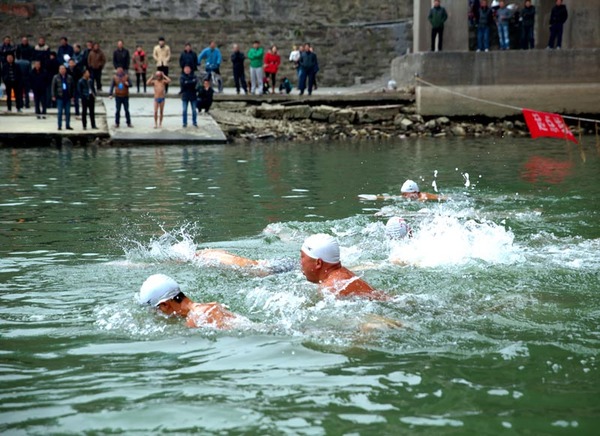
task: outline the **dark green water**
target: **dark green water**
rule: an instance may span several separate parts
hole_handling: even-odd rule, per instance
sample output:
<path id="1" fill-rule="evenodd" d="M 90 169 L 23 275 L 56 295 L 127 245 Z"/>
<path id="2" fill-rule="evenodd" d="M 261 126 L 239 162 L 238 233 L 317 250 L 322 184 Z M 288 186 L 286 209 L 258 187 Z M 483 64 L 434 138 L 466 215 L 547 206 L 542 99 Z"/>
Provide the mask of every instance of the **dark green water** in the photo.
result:
<path id="1" fill-rule="evenodd" d="M 135 433 L 366 435 L 430 434 L 597 434 L 600 423 L 600 381 L 598 365 L 600 342 L 600 159 L 590 137 L 583 160 L 577 147 L 559 141 L 503 140 L 426 140 L 391 143 L 271 144 L 252 146 L 53 149 L 0 150 L 0 434 Z M 297 258 L 303 238 L 317 231 L 336 235 L 342 246 L 342 261 L 378 288 L 396 297 L 388 303 L 320 300 L 315 289 L 298 271 L 262 278 L 243 272 L 189 261 L 197 247 L 218 247 L 258 259 Z M 136 304 L 135 294 L 146 277 L 159 271 L 174 276 L 194 301 L 222 301 L 254 322 L 254 326 L 235 331 L 187 330 L 179 320 L 161 318 Z M 397 193 L 405 178 L 417 180 L 424 191 L 438 190 L 452 199 L 444 204 L 359 201 L 358 194 Z M 416 233 L 412 240 L 391 244 L 384 236 L 384 222 L 394 213 L 407 219 Z M 405 329 L 363 333 L 358 328 L 372 313 L 403 321 Z"/>

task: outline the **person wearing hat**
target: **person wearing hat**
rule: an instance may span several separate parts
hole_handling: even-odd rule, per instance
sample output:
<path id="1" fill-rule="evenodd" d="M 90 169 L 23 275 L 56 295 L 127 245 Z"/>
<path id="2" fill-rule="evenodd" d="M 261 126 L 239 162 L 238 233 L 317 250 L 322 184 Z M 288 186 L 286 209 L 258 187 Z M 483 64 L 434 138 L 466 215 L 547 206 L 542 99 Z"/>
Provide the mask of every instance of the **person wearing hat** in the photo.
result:
<path id="1" fill-rule="evenodd" d="M 338 298 L 355 297 L 361 297 L 376 300 L 386 300 L 391 299 L 388 295 L 371 287 L 368 283 L 361 279 L 341 264 L 340 259 L 340 248 L 336 239 L 329 235 L 323 234 L 315 234 L 305 240 L 301 248 L 301 270 L 308 281 L 319 284 L 321 290 L 331 292 Z"/>
<path id="2" fill-rule="evenodd" d="M 208 326 L 219 329 L 230 329 L 235 327 L 235 323 L 246 319 L 244 317 L 229 311 L 222 305 L 216 302 L 204 303 L 195 303 L 182 292 L 179 285 L 175 280 L 168 276 L 163 274 L 154 274 L 147 278 L 141 287 L 138 296 L 139 303 L 143 305 L 148 305 L 156 309 L 169 316 L 176 316 L 185 318 L 187 326 L 191 328 L 202 327 Z"/>
<path id="3" fill-rule="evenodd" d="M 411 229 L 403 218 L 395 216 L 389 219 L 386 224 L 385 228 L 385 232 L 387 237 L 392 240 L 400 240 L 406 237 L 412 238 L 413 234 Z"/>
<path id="4" fill-rule="evenodd" d="M 416 182 L 410 179 L 405 181 L 401 188 L 401 193 L 402 197 L 410 199 L 422 201 L 433 200 L 441 200 L 442 198 L 436 194 L 432 194 L 424 192 L 420 192 L 419 188 Z"/>

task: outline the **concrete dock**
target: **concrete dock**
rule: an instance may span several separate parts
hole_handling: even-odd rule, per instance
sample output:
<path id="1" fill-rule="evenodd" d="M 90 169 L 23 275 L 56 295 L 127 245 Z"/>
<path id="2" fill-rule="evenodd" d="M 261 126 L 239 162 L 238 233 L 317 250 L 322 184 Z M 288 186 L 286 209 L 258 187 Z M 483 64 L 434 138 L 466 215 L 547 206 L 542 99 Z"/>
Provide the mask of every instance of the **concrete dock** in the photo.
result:
<path id="1" fill-rule="evenodd" d="M 193 127 L 191 111 L 188 107 L 188 126 L 184 129 L 182 119 L 182 103 L 176 92 L 172 91 L 167 95 L 162 128 L 154 129 L 153 106 L 153 99 L 150 93 L 132 94 L 129 100 L 133 128 L 128 129 L 122 109 L 119 129 L 115 127 L 115 101 L 105 94 L 98 97 L 95 105 L 97 129 L 91 129 L 88 121 L 88 130 L 83 130 L 81 119 L 75 117 L 75 109 L 71 106 L 71 127 L 75 130 L 65 130 L 64 122 L 62 131 L 57 130 L 57 109 L 49 109 L 46 119 L 37 119 L 33 107 L 33 100 L 30 107 L 17 114 L 13 100 L 13 112 L 7 112 L 5 99 L 0 100 L 0 144 L 5 146 L 55 142 L 59 145 L 64 137 L 74 142 L 88 142 L 97 138 L 107 140 L 115 144 L 221 144 L 227 141 L 226 136 L 212 116 L 204 114 L 198 116 L 198 127 Z M 322 87 L 311 96 L 299 96 L 296 90 L 290 94 L 247 95 L 243 94 L 238 95 L 233 88 L 226 88 L 222 94 L 216 94 L 213 107 L 218 108 L 223 104 L 242 102 L 257 106 L 263 103 L 287 105 L 298 105 L 305 104 L 316 105 L 325 104 L 333 106 L 356 105 L 377 105 L 411 103 L 415 100 L 413 95 L 397 92 L 382 92 L 385 84 L 366 84 L 345 88 L 326 88 Z"/>
<path id="2" fill-rule="evenodd" d="M 127 127 L 122 109 L 120 127 L 115 129 L 115 101 L 106 97 L 99 97 L 95 104 L 97 129 L 92 129 L 88 120 L 87 130 L 83 129 L 80 117 L 75 117 L 75 109 L 71 107 L 71 126 L 74 130 L 66 130 L 63 119 L 63 129 L 58 131 L 56 109 L 49 109 L 45 119 L 38 119 L 35 114 L 32 103 L 30 108 L 17 113 L 13 104 L 13 112 L 7 113 L 4 101 L 0 118 L 0 140 L 7 145 L 12 141 L 20 143 L 30 141 L 34 142 L 54 137 L 65 137 L 72 140 L 101 138 L 108 139 L 113 143 L 142 144 L 176 144 L 181 143 L 212 144 L 225 143 L 227 138 L 210 115 L 198 115 L 198 127 L 192 126 L 191 111 L 188 111 L 189 122 L 187 128 L 182 128 L 182 117 L 181 100 L 174 96 L 166 99 L 163 127 L 159 129 L 154 129 L 153 108 L 153 100 L 149 95 L 140 97 L 130 97 L 129 102 L 133 128 Z"/>

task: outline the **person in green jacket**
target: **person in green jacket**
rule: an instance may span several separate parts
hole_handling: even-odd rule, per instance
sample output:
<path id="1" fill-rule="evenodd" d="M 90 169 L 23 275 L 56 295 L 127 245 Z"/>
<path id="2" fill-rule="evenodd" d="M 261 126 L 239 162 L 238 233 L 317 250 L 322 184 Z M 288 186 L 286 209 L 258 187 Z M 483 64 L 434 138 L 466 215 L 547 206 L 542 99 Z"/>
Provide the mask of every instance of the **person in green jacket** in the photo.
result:
<path id="1" fill-rule="evenodd" d="M 251 84 L 251 93 L 261 95 L 263 92 L 263 67 L 264 49 L 260 45 L 260 41 L 256 40 L 253 43 L 253 48 L 250 49 L 247 56 L 250 62 Z"/>
<path id="2" fill-rule="evenodd" d="M 440 6 L 440 0 L 434 0 L 434 7 L 429 11 L 428 19 L 432 26 L 431 41 L 431 51 L 435 51 L 435 45 L 436 35 L 438 38 L 438 51 L 442 51 L 443 41 L 443 36 L 444 24 L 448 17 L 446 10 Z"/>

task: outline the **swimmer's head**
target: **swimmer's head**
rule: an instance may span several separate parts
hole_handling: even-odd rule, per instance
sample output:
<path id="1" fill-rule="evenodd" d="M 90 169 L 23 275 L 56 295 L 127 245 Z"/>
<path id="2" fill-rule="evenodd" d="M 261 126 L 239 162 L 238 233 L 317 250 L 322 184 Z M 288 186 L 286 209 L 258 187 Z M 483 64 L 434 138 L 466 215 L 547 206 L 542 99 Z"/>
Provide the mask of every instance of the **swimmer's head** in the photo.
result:
<path id="1" fill-rule="evenodd" d="M 147 304 L 156 307 L 161 303 L 172 299 L 181 293 L 180 287 L 176 281 L 167 275 L 161 274 L 154 274 L 147 278 L 140 288 L 138 300 L 141 304 Z"/>
<path id="2" fill-rule="evenodd" d="M 404 219 L 396 216 L 390 218 L 386 224 L 385 229 L 386 236 L 391 239 L 399 240 L 404 238 L 408 235 L 409 231 L 408 225 Z"/>
<path id="3" fill-rule="evenodd" d="M 301 257 L 300 261 L 302 272 L 309 282 L 318 283 L 323 280 L 325 272 L 327 271 L 327 264 L 331 265 L 339 264 L 340 260 L 340 250 L 336 239 L 329 235 L 323 234 L 316 234 L 307 238 L 304 242 L 301 249 Z"/>
<path id="4" fill-rule="evenodd" d="M 307 238 L 304 242 L 301 249 L 303 253 L 313 259 L 320 259 L 328 263 L 336 263 L 340 262 L 340 249 L 337 240 L 332 236 L 324 234 L 316 234 Z"/>
<path id="5" fill-rule="evenodd" d="M 417 183 L 410 179 L 405 181 L 401 188 L 401 192 L 402 194 L 407 193 L 416 193 L 420 192 L 419 188 L 417 184 Z"/>

